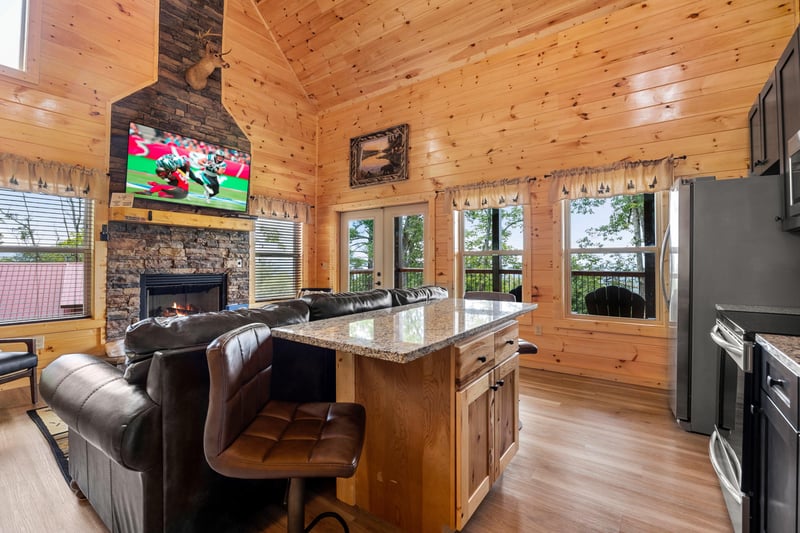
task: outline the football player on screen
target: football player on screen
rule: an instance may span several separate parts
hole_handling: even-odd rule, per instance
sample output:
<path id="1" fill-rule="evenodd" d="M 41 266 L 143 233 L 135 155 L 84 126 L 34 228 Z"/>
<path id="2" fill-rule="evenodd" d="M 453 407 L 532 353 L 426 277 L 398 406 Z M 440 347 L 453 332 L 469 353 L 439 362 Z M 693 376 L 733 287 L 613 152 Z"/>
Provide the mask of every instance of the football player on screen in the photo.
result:
<path id="1" fill-rule="evenodd" d="M 224 174 L 226 168 L 225 153 L 223 150 L 220 149 L 208 154 L 205 161 L 202 163 L 204 186 L 206 201 L 210 203 L 210 198 L 219 194 L 220 184 L 224 182 L 226 178 Z"/>
<path id="2" fill-rule="evenodd" d="M 202 184 L 202 182 L 194 173 L 191 169 L 190 164 L 188 159 L 182 156 L 170 153 L 159 157 L 156 161 L 155 174 L 167 183 L 161 183 L 153 181 L 148 182 L 150 189 L 142 194 L 155 194 L 161 197 L 181 199 L 186 198 L 188 194 L 189 187 L 188 178 Z"/>

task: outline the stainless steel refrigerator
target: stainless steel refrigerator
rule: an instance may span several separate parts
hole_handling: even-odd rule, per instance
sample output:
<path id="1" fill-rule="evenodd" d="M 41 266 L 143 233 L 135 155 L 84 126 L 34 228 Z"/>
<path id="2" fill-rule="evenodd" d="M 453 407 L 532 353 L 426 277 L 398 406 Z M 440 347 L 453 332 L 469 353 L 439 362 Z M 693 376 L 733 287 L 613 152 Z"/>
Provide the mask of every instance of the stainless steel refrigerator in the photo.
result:
<path id="1" fill-rule="evenodd" d="M 711 434 L 716 420 L 719 353 L 709 334 L 716 317 L 715 304 L 728 304 L 783 306 L 800 306 L 800 235 L 781 231 L 783 179 L 779 176 L 755 176 L 747 178 L 720 180 L 701 178 L 677 181 L 670 193 L 670 221 L 663 248 L 669 251 L 668 278 L 662 283 L 669 303 L 670 345 L 670 386 L 672 411 L 681 427 L 692 432 Z"/>

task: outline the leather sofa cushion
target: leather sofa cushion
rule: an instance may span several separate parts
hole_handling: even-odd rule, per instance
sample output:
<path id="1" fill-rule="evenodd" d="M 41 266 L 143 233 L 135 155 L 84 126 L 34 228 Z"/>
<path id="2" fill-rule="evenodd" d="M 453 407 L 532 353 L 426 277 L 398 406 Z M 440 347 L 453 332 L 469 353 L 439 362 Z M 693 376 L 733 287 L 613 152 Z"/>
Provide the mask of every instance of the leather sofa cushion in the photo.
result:
<path id="1" fill-rule="evenodd" d="M 158 317 L 144 319 L 128 327 L 125 338 L 126 363 L 130 364 L 151 357 L 154 352 L 207 344 L 224 333 L 246 324 L 255 323 L 263 323 L 271 327 L 307 322 L 309 318 L 309 309 L 307 304 L 301 300 L 290 300 L 257 308 L 203 313 L 195 315 L 164 318 Z"/>
<path id="2" fill-rule="evenodd" d="M 448 291 L 444 288 L 436 286 L 424 286 L 422 287 L 407 289 L 390 289 L 392 297 L 392 305 L 395 306 L 405 305 L 439 299 L 444 299 L 448 297 Z"/>
<path id="3" fill-rule="evenodd" d="M 326 294 L 316 293 L 303 296 L 301 299 L 308 304 L 311 321 L 392 307 L 392 300 L 390 292 L 384 289 L 375 289 L 371 291 L 349 292 Z"/>

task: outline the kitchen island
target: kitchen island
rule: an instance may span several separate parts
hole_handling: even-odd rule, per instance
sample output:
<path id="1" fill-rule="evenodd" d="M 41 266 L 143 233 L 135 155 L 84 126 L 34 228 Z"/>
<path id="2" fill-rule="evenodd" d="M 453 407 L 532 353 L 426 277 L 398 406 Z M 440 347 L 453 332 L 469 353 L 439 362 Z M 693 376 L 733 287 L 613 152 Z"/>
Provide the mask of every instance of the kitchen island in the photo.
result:
<path id="1" fill-rule="evenodd" d="M 337 350 L 336 401 L 354 401 L 365 406 L 367 413 L 366 437 L 360 462 L 354 478 L 337 480 L 337 498 L 357 506 L 407 531 L 432 533 L 462 528 L 518 449 L 518 326 L 515 318 L 536 309 L 537 304 L 478 300 L 445 299 L 281 327 L 271 330 L 276 337 Z"/>

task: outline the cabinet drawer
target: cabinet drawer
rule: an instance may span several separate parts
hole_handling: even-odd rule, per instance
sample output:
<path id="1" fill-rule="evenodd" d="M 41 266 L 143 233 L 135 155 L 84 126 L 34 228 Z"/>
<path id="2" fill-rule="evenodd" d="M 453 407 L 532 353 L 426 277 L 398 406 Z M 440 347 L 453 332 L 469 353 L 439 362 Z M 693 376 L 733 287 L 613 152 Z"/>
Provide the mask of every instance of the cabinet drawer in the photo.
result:
<path id="1" fill-rule="evenodd" d="M 519 350 L 519 324 L 515 321 L 507 324 L 495 332 L 494 339 L 495 360 L 498 365 Z"/>
<path id="2" fill-rule="evenodd" d="M 777 359 L 765 350 L 763 360 L 763 368 L 761 380 L 761 387 L 778 409 L 793 426 L 798 427 L 798 415 L 800 411 L 798 407 L 798 377 Z"/>
<path id="3" fill-rule="evenodd" d="M 494 364 L 495 358 L 494 354 L 495 342 L 495 334 L 491 331 L 490 333 L 471 339 L 464 343 L 455 346 L 456 374 L 456 382 L 459 386 L 468 382 L 471 378 L 476 376 L 480 373 L 491 368 Z"/>

